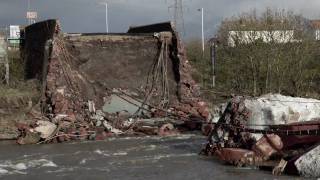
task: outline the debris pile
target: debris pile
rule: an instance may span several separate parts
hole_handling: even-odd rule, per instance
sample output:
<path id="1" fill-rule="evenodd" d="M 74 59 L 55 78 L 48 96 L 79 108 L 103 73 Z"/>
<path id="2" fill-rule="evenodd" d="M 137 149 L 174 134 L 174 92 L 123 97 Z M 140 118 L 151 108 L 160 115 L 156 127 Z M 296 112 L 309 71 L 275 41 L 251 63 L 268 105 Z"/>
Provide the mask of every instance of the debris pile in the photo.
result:
<path id="1" fill-rule="evenodd" d="M 222 160 L 230 164 L 238 166 L 250 166 L 267 167 L 273 169 L 273 173 L 278 175 L 284 172 L 290 174 L 298 174 L 309 177 L 320 177 L 318 172 L 320 161 L 319 157 L 320 129 L 320 100 L 288 97 L 280 95 L 274 95 L 270 94 L 257 98 L 247 98 L 240 96 L 234 97 L 228 104 L 223 114 L 217 123 L 211 124 L 211 129 L 206 131 L 209 135 L 207 144 L 202 153 L 219 157 Z"/>
<path id="2" fill-rule="evenodd" d="M 30 125 L 18 125 L 21 135 L 18 140 L 19 144 L 36 143 L 62 142 L 79 139 L 86 139 L 99 140 L 116 135 L 134 135 L 138 134 L 155 135 L 175 135 L 184 130 L 193 130 L 201 128 L 201 122 L 211 118 L 207 104 L 199 98 L 199 88 L 191 76 L 192 69 L 187 60 L 185 50 L 171 23 L 164 23 L 130 28 L 129 33 L 119 34 L 63 34 L 56 19 L 34 24 L 26 28 L 26 41 L 23 49 L 27 62 L 32 62 L 27 69 L 28 78 L 37 78 L 42 82 L 41 115 Z M 33 44 L 37 44 L 36 49 Z M 46 120 L 46 124 L 41 121 Z"/>

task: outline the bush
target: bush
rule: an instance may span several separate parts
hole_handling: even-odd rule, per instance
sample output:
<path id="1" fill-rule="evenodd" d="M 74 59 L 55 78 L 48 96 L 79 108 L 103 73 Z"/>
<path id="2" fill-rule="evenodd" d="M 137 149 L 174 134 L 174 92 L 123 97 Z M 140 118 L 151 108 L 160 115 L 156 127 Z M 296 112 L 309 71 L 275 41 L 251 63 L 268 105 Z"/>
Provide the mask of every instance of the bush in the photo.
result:
<path id="1" fill-rule="evenodd" d="M 223 21 L 218 32 L 218 38 L 220 43 L 217 49 L 217 62 L 216 66 L 217 78 L 216 82 L 217 86 L 212 90 L 216 92 L 222 92 L 225 94 L 238 94 L 258 96 L 262 94 L 271 93 L 281 93 L 286 95 L 312 97 L 318 98 L 320 93 L 317 87 L 320 82 L 319 43 L 313 39 L 312 29 L 305 18 L 292 12 L 280 11 L 273 11 L 268 9 L 259 16 L 254 11 Z M 187 42 L 188 55 L 191 62 L 197 70 L 195 74 L 196 79 L 201 83 L 203 88 L 208 89 L 211 82 L 210 57 L 208 48 L 203 58 L 199 39 Z M 296 33 L 285 43 L 279 43 L 276 38 L 274 31 L 285 32 L 290 29 Z M 251 32 L 258 36 L 248 39 L 244 42 L 242 32 Z M 269 43 L 255 32 L 264 31 L 269 41 Z M 232 38 L 234 45 L 230 46 L 230 37 Z M 230 36 L 230 31 L 234 31 L 235 36 Z"/>

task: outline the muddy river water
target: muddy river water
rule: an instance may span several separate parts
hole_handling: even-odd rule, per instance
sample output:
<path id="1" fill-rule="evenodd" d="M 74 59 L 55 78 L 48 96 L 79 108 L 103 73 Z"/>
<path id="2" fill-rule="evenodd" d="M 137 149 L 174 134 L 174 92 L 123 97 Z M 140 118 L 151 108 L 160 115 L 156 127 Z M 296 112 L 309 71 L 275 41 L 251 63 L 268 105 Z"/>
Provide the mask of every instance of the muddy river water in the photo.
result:
<path id="1" fill-rule="evenodd" d="M 142 137 L 120 138 L 112 138 L 105 141 L 91 142 L 81 142 L 62 144 L 32 145 L 21 146 L 8 142 L 0 142 L 0 179 L 10 179 L 15 180 L 19 179 L 64 180 L 72 179 L 81 180 L 94 179 L 92 180 L 106 179 L 115 180 L 119 179 L 124 180 L 188 180 L 235 179 L 257 179 L 261 180 L 266 179 L 299 179 L 298 177 L 282 176 L 281 177 L 273 176 L 267 171 L 260 171 L 256 169 L 244 168 L 237 168 L 225 165 L 221 162 L 215 159 L 199 156 L 198 154 L 205 140 L 202 136 L 191 134 L 177 137 Z"/>

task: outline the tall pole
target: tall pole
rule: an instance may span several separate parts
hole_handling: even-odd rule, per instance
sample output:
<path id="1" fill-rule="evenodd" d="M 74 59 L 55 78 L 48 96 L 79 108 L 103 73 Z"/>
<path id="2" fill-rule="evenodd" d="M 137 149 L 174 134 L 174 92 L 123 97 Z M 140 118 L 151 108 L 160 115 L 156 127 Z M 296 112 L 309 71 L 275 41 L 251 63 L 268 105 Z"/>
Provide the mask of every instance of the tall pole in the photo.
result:
<path id="1" fill-rule="evenodd" d="M 30 12 L 30 0 L 27 0 L 27 12 Z M 31 20 L 27 17 L 28 23 L 29 26 L 31 24 Z"/>
<path id="2" fill-rule="evenodd" d="M 212 70 L 211 68 L 212 72 L 212 87 L 214 88 L 216 85 L 216 70 L 215 65 L 216 67 L 217 53 L 216 49 L 217 45 L 217 39 L 216 37 L 214 38 L 213 39 L 211 43 L 211 60 Z"/>
<path id="3" fill-rule="evenodd" d="M 8 50 L 8 42 L 9 44 L 8 40 L 5 42 L 6 46 L 5 44 L 6 48 L 6 51 L 4 59 L 5 57 L 5 68 L 6 72 L 5 77 L 6 84 L 9 85 L 9 80 L 10 70 L 9 65 Z"/>
<path id="4" fill-rule="evenodd" d="M 106 32 L 109 33 L 109 28 L 108 15 L 108 4 L 106 1 L 105 5 L 106 11 Z"/>
<path id="5" fill-rule="evenodd" d="M 201 8 L 202 18 L 202 47 L 203 55 L 205 50 L 204 35 L 204 8 Z"/>

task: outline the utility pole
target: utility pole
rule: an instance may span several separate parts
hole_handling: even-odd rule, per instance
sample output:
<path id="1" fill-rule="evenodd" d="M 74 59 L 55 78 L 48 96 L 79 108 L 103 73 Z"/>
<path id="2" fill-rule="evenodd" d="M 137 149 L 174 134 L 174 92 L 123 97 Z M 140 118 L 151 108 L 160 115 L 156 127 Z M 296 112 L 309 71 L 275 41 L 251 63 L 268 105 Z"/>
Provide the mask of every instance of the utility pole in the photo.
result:
<path id="1" fill-rule="evenodd" d="M 205 42 L 204 33 L 204 8 L 201 8 L 202 22 L 202 47 L 203 55 L 204 55 L 205 48 L 205 44 L 204 40 Z"/>
<path id="2" fill-rule="evenodd" d="M 106 1 L 105 5 L 106 11 L 106 20 L 105 18 L 106 22 L 106 32 L 109 33 L 109 28 L 108 15 L 108 4 Z"/>
<path id="3" fill-rule="evenodd" d="M 30 0 L 27 0 L 27 12 L 30 12 Z M 29 26 L 31 23 L 31 18 L 30 20 L 27 16 L 28 24 Z"/>
<path id="4" fill-rule="evenodd" d="M 185 32 L 184 20 L 183 13 L 183 5 L 182 0 L 174 0 L 174 4 L 173 6 L 174 10 L 174 14 L 173 17 L 175 26 L 177 31 L 184 34 Z"/>
<path id="5" fill-rule="evenodd" d="M 216 68 L 217 54 L 216 47 L 217 49 L 217 44 L 218 42 L 217 37 L 215 37 L 211 40 L 210 44 L 211 54 L 210 52 L 211 56 L 211 60 L 212 70 L 211 68 L 212 74 L 212 87 L 214 88 L 216 85 Z"/>
<path id="6" fill-rule="evenodd" d="M 205 47 L 205 43 L 204 30 L 204 8 L 200 8 L 202 9 L 198 9 L 198 11 L 201 11 L 201 30 L 202 36 L 201 34 L 202 38 L 202 52 L 204 56 Z"/>
<path id="7" fill-rule="evenodd" d="M 6 50 L 7 52 L 5 56 L 5 71 L 6 69 L 5 78 L 6 84 L 9 85 L 9 81 L 10 71 L 9 65 L 8 50 L 8 43 L 9 43 L 7 39 L 6 46 Z"/>

